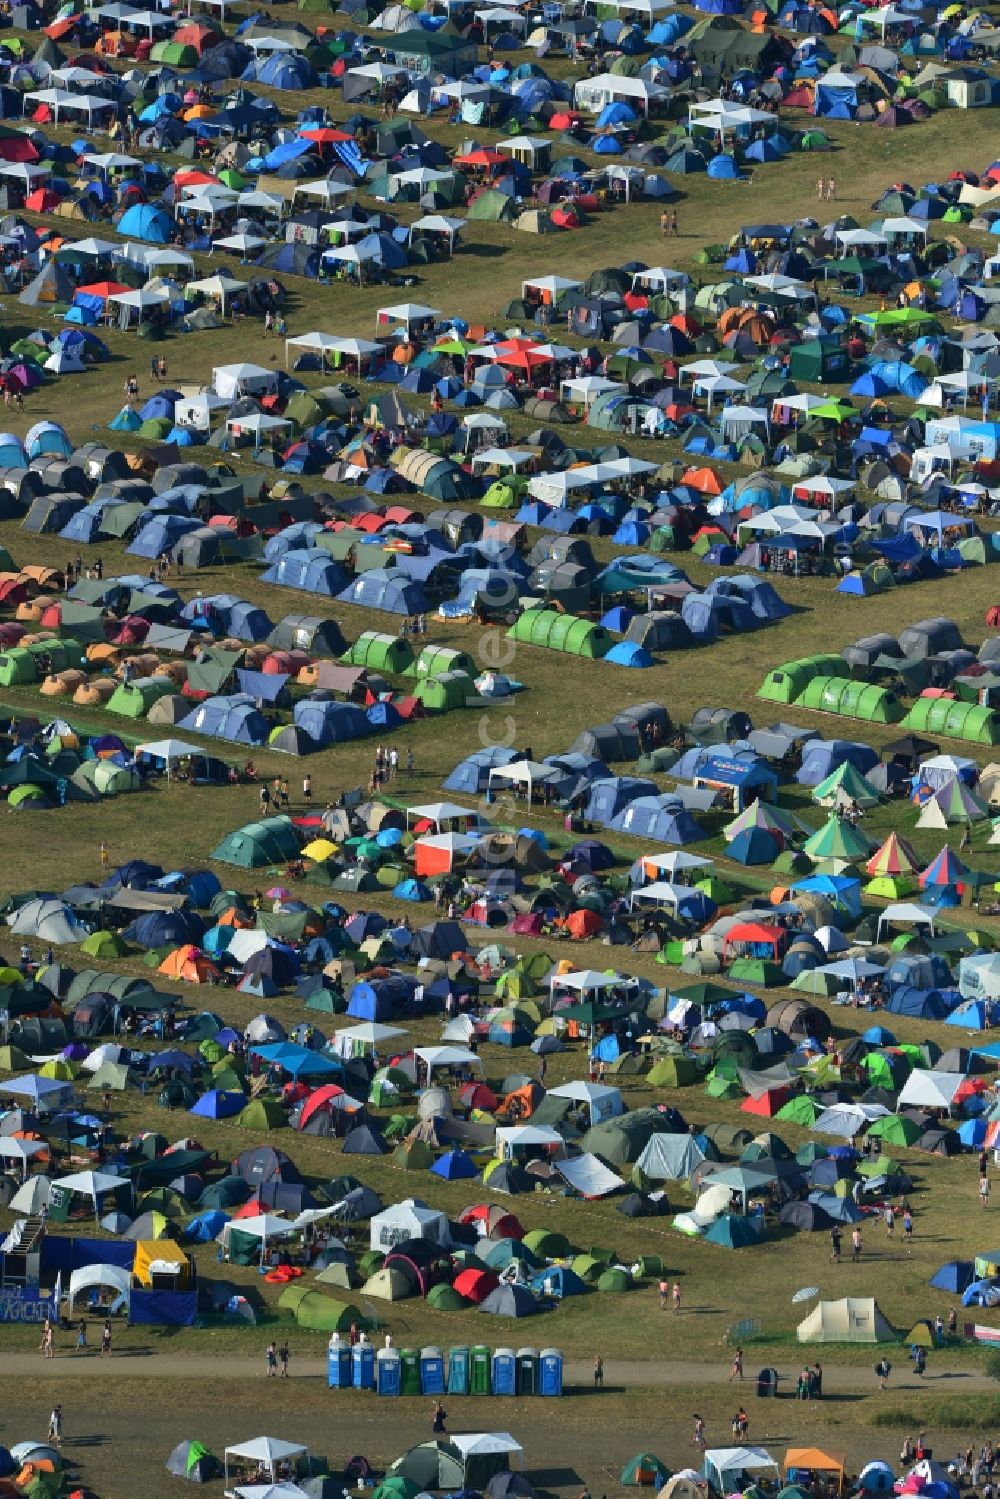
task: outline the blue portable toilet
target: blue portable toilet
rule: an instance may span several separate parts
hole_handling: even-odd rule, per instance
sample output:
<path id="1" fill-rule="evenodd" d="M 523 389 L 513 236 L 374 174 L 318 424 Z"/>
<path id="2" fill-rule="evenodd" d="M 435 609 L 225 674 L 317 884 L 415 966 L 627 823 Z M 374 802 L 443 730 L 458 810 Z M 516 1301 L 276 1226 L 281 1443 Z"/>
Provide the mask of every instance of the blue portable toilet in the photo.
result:
<path id="1" fill-rule="evenodd" d="M 518 1395 L 531 1396 L 537 1394 L 538 1384 L 538 1354 L 537 1350 L 525 1347 L 517 1350 L 516 1357 L 516 1391 Z"/>
<path id="2" fill-rule="evenodd" d="M 420 1356 L 420 1369 L 421 1391 L 423 1395 L 441 1395 L 445 1393 L 445 1376 L 443 1352 L 439 1347 L 428 1346 L 421 1349 Z"/>
<path id="3" fill-rule="evenodd" d="M 356 1344 L 352 1350 L 352 1384 L 355 1389 L 375 1389 L 375 1351 L 373 1345 L 367 1342 Z"/>
<path id="4" fill-rule="evenodd" d="M 376 1356 L 377 1391 L 380 1396 L 398 1396 L 401 1391 L 401 1362 L 398 1352 L 393 1348 L 379 1349 Z"/>
<path id="5" fill-rule="evenodd" d="M 494 1351 L 492 1359 L 492 1384 L 494 1396 L 513 1396 L 516 1392 L 516 1359 L 514 1351 L 508 1348 L 499 1348 Z"/>
<path id="6" fill-rule="evenodd" d="M 328 1347 L 328 1388 L 350 1388 L 352 1383 L 351 1366 L 351 1352 L 349 1344 L 338 1344 Z"/>
<path id="7" fill-rule="evenodd" d="M 544 1397 L 562 1397 L 563 1359 L 561 1351 L 551 1348 L 541 1350 L 539 1357 L 539 1378 L 538 1393 Z"/>
<path id="8" fill-rule="evenodd" d="M 449 1350 L 448 1365 L 447 1393 L 453 1395 L 468 1395 L 470 1391 L 470 1350 L 466 1347 L 454 1347 Z"/>

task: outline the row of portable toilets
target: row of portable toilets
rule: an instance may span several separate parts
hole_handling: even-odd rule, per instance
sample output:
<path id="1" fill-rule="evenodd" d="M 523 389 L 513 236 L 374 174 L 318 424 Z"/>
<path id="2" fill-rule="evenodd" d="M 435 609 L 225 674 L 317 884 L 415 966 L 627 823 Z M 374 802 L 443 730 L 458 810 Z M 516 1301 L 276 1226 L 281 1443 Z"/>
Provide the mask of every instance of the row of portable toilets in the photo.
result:
<path id="1" fill-rule="evenodd" d="M 453 1347 L 446 1353 L 433 1345 L 419 1349 L 374 1348 L 371 1343 L 331 1344 L 328 1350 L 328 1384 L 329 1388 L 373 1390 L 381 1396 L 493 1395 L 561 1397 L 563 1390 L 563 1354 L 557 1349 L 501 1348 L 491 1351 L 487 1346 Z"/>

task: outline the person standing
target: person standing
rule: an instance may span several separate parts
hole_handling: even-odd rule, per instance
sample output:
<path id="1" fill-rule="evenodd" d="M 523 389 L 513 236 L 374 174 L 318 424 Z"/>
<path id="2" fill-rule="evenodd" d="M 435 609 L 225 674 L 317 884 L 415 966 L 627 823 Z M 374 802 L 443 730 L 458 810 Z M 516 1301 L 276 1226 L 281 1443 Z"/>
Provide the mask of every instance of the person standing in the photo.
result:
<path id="1" fill-rule="evenodd" d="M 841 1231 L 838 1225 L 834 1224 L 831 1228 L 830 1232 L 831 1246 L 831 1262 L 840 1264 L 841 1260 L 841 1254 L 842 1236 Z"/>
<path id="2" fill-rule="evenodd" d="M 888 1203 L 884 1211 L 884 1220 L 887 1239 L 892 1239 L 894 1234 L 895 1214 L 892 1204 Z"/>
<path id="3" fill-rule="evenodd" d="M 52 1324 L 50 1319 L 46 1318 L 43 1325 L 41 1348 L 44 1358 L 50 1358 L 54 1357 L 54 1337 Z"/>
<path id="4" fill-rule="evenodd" d="M 307 773 L 304 777 L 302 789 L 304 802 L 309 807 L 312 803 L 312 780 L 311 775 Z"/>
<path id="5" fill-rule="evenodd" d="M 88 1347 L 87 1340 L 87 1324 L 85 1318 L 81 1317 L 78 1326 L 77 1346 L 77 1351 L 86 1351 Z"/>
<path id="6" fill-rule="evenodd" d="M 700 1414 L 696 1413 L 693 1415 L 694 1427 L 692 1439 L 692 1443 L 699 1451 L 704 1452 L 706 1448 L 705 1425 L 704 1421 Z"/>
<path id="7" fill-rule="evenodd" d="M 287 1337 L 278 1349 L 278 1358 L 280 1366 L 280 1378 L 288 1378 L 288 1367 L 290 1352 Z"/>
<path id="8" fill-rule="evenodd" d="M 852 1262 L 858 1263 L 860 1259 L 862 1250 L 862 1237 L 860 1228 L 856 1225 L 852 1230 L 851 1236 L 852 1248 Z"/>
<path id="9" fill-rule="evenodd" d="M 670 1288 L 669 1283 L 665 1277 L 660 1279 L 658 1289 L 660 1309 L 666 1310 L 669 1302 Z"/>
<path id="10" fill-rule="evenodd" d="M 981 1208 L 985 1211 L 988 1206 L 991 1189 L 990 1179 L 988 1175 L 984 1175 L 979 1178 L 978 1192 Z"/>
<path id="11" fill-rule="evenodd" d="M 742 1347 L 737 1347 L 733 1356 L 729 1378 L 729 1383 L 736 1379 L 743 1380 L 743 1352 Z"/>
<path id="12" fill-rule="evenodd" d="M 266 1364 L 266 1377 L 277 1377 L 277 1368 L 278 1360 L 276 1343 L 273 1339 L 267 1346 L 265 1354 Z"/>
<path id="13" fill-rule="evenodd" d="M 434 1406 L 432 1413 L 432 1432 L 438 1434 L 446 1432 L 446 1424 L 447 1413 L 439 1400 Z"/>
<path id="14" fill-rule="evenodd" d="M 675 1281 L 672 1286 L 671 1292 L 673 1312 L 675 1315 L 680 1313 L 682 1296 L 681 1289 L 679 1282 Z"/>
<path id="15" fill-rule="evenodd" d="M 884 1356 L 875 1366 L 875 1371 L 879 1381 L 878 1385 L 879 1391 L 885 1391 L 887 1387 L 887 1381 L 891 1371 L 891 1362 Z"/>
<path id="16" fill-rule="evenodd" d="M 108 1357 L 111 1355 L 112 1345 L 112 1329 L 110 1319 L 106 1319 L 102 1332 L 101 1349 L 101 1357 Z"/>
<path id="17" fill-rule="evenodd" d="M 593 1373 L 593 1381 L 595 1390 L 599 1388 L 603 1389 L 604 1379 L 604 1373 L 603 1360 L 601 1355 L 597 1355 L 594 1360 Z"/>
<path id="18" fill-rule="evenodd" d="M 52 1409 L 49 1420 L 47 1438 L 55 1444 L 58 1449 L 62 1447 L 62 1407 L 58 1402 Z"/>

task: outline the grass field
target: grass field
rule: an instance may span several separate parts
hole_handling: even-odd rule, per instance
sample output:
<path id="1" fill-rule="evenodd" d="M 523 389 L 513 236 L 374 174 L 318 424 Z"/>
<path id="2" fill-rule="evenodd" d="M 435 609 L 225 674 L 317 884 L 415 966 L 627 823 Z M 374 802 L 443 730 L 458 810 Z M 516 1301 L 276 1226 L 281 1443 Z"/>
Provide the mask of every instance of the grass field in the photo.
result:
<path id="1" fill-rule="evenodd" d="M 911 1247 L 870 1234 L 861 1266 L 831 1265 L 826 1235 L 787 1234 L 737 1256 L 684 1239 L 663 1220 L 628 1221 L 605 1205 L 536 1195 L 509 1203 L 527 1226 L 560 1229 L 579 1247 L 607 1246 L 624 1262 L 656 1254 L 683 1286 L 684 1315 L 662 1315 L 651 1280 L 624 1296 L 588 1295 L 529 1325 L 434 1311 L 418 1300 L 379 1306 L 398 1344 L 554 1343 L 585 1368 L 597 1353 L 650 1370 L 596 1397 L 579 1388 L 559 1407 L 522 1401 L 471 1414 L 454 1409 L 452 1425 L 505 1424 L 526 1444 L 529 1469 L 547 1491 L 620 1494 L 613 1474 L 632 1453 L 650 1447 L 677 1469 L 690 1460 L 690 1412 L 706 1415 L 711 1441 L 725 1442 L 736 1397 L 704 1372 L 729 1365 L 728 1330 L 746 1317 L 760 1321 L 760 1343 L 748 1342 L 747 1369 L 773 1362 L 788 1376 L 798 1371 L 796 1288 L 815 1284 L 824 1296 L 871 1295 L 900 1330 L 950 1306 L 927 1282 L 938 1263 L 993 1248 L 994 1211 L 978 1210 L 974 1162 L 892 1151 L 914 1178 L 915 1237 Z M 10 1381 L 0 1411 L 0 1442 L 43 1431 L 47 1400 L 65 1399 L 69 1447 L 88 1484 L 111 1499 L 178 1492 L 161 1467 L 167 1451 L 185 1435 L 204 1437 L 216 1448 L 261 1430 L 304 1436 L 335 1465 L 358 1449 L 382 1464 L 430 1432 L 426 1402 L 402 1402 L 388 1410 L 365 1397 L 332 1397 L 314 1374 L 261 1391 L 263 1345 L 272 1331 L 288 1331 L 269 1290 L 259 1328 L 210 1327 L 174 1335 L 137 1328 L 117 1335 L 116 1353 L 129 1375 L 114 1375 L 97 1361 L 84 1382 L 63 1373 L 68 1357 L 42 1368 L 34 1330 L 3 1327 L 0 1368 Z M 640 699 L 662 700 L 679 723 L 705 704 L 745 707 L 761 725 L 779 716 L 850 734 L 835 721 L 759 703 L 753 695 L 768 670 L 780 662 L 939 613 L 955 618 L 969 643 L 978 645 L 998 584 L 986 568 L 862 601 L 837 597 L 829 580 L 781 579 L 778 589 L 797 612 L 777 626 L 668 658 L 642 674 L 520 646 L 508 670 L 527 687 L 490 722 L 473 712 L 420 721 L 394 736 L 403 753 L 412 745 L 416 771 L 393 789 L 402 796 L 433 799 L 457 758 L 503 734 L 541 756 L 567 747 L 581 729 Z M 743 222 L 830 215 L 816 203 L 815 177 L 836 174 L 839 211 L 867 223 L 870 206 L 889 182 L 937 179 L 962 166 L 981 170 L 994 152 L 992 117 L 946 112 L 901 133 L 830 123 L 831 154 L 795 156 L 736 185 L 684 178 L 679 241 L 661 239 L 658 205 L 638 203 L 597 216 L 577 233 L 539 240 L 506 226 L 471 223 L 454 261 L 422 268 L 413 296 L 474 323 L 496 324 L 528 274 L 580 275 L 631 259 L 690 268 L 701 246 L 727 240 Z M 225 834 L 258 811 L 253 788 L 212 791 L 161 785 L 138 796 L 5 821 L 3 891 L 53 889 L 100 876 L 99 844 L 106 839 L 113 864 L 141 854 L 169 867 L 200 866 Z M 751 1435 L 779 1454 L 790 1439 L 846 1448 L 854 1465 L 871 1455 L 893 1457 L 904 1431 L 922 1424 L 942 1450 L 997 1424 L 998 1396 L 912 1385 L 880 1403 L 860 1382 L 874 1360 L 870 1348 L 837 1348 L 823 1360 L 845 1380 L 845 1390 L 819 1406 L 754 1405 Z M 284 362 L 282 345 L 263 341 L 259 324 L 245 323 L 152 346 L 110 331 L 111 362 L 44 387 L 3 420 L 20 433 L 43 416 L 63 422 L 76 442 L 103 439 L 133 370 L 146 397 L 151 349 L 167 357 L 171 385 L 207 386 L 213 366 L 239 359 Z M 314 329 L 371 336 L 378 306 L 398 299 L 389 287 L 350 289 L 285 277 L 290 335 Z M 423 1194 L 453 1214 L 483 1195 L 476 1184 L 433 1182 L 380 1160 L 353 1158 L 350 1168 L 388 1200 Z M 232 592 L 262 604 L 275 619 L 304 605 L 302 597 L 263 584 L 253 568 L 227 567 L 182 576 L 181 592 Z M 368 780 L 372 750 L 362 742 L 308 761 L 319 805 Z M 129 1091 L 114 1098 L 114 1125 L 124 1135 L 151 1127 L 176 1137 L 190 1122 Z M 559 950 L 586 965 L 622 964 L 661 985 L 679 977 L 647 955 L 585 944 Z M 4 523 L 0 535 L 17 563 L 65 564 L 68 545 Z M 328 1180 L 343 1166 L 334 1142 L 277 1134 L 310 1179 Z M 259 1005 L 248 997 L 215 988 L 183 991 L 184 1002 L 242 1026 Z M 669 1096 L 690 1122 L 758 1123 L 694 1087 Z M 898 827 L 929 857 L 941 846 L 938 834 L 913 833 L 914 814 L 893 806 L 865 820 L 872 837 Z M 227 1162 L 257 1138 L 231 1126 L 198 1120 L 198 1138 Z M 60 703 L 26 688 L 0 691 L 0 715 L 61 713 Z M 432 621 L 430 640 L 482 655 L 485 642 L 476 627 Z M 500 805 L 498 820 L 540 825 L 558 845 L 562 827 L 544 810 Z M 12 340 L 45 318 L 4 297 L 3 337 Z M 73 709 L 67 715 L 81 730 L 143 733 L 143 726 Z M 483 1047 L 485 1073 L 496 1082 L 523 1066 L 522 1054 Z M 579 1046 L 551 1059 L 549 1082 L 581 1076 L 586 1056 Z M 198 1252 L 199 1269 L 262 1290 L 254 1272 L 216 1266 L 214 1248 Z M 348 637 L 385 625 L 385 616 L 340 608 L 337 616 Z M 940 1027 L 901 1020 L 892 1027 L 903 1040 L 963 1038 Z M 322 1353 L 322 1338 L 293 1329 L 293 1367 Z M 339 95 L 273 96 L 286 111 L 319 101 L 342 120 Z M 940 1355 L 945 1368 L 980 1371 L 981 1352 L 963 1347 Z M 741 891 L 760 882 L 726 864 L 717 819 L 710 850 Z M 640 1078 L 623 1080 L 630 1107 L 665 1099 Z M 106 576 L 137 567 L 117 544 L 100 547 Z M 253 756 L 262 772 L 297 774 L 299 763 L 268 753 Z M 301 1006 L 283 996 L 266 1005 L 286 1025 L 302 1019 Z M 659 460 L 678 456 L 675 444 L 636 441 L 630 449 Z M 977 830 L 973 864 L 992 873 L 1000 863 Z M 818 825 L 822 819 L 801 792 L 783 801 Z M 566 439 L 600 448 L 603 434 L 563 428 Z M 864 1030 L 867 1018 L 837 1010 L 839 1031 Z M 472 133 L 431 124 L 431 133 L 451 145 Z M 696 583 L 712 573 L 686 555 L 677 559 Z M 630 861 L 643 845 L 621 836 L 614 851 Z M 207 1382 L 195 1365 L 207 1358 L 227 1373 Z M 794 1148 L 808 1133 L 783 1124 L 780 1131 Z M 244 889 L 266 884 L 263 872 L 234 879 Z M 438 1026 L 415 1025 L 416 1041 L 437 1039 Z M 690 1205 L 686 1191 L 670 1187 L 671 1208 Z M 673 1368 L 680 1377 L 664 1389 L 656 1372 Z M 515 440 L 535 424 L 513 417 Z M 596 556 L 610 560 L 610 543 L 593 541 Z M 653 122 L 644 131 L 651 139 L 670 122 Z M 364 902 L 399 910 L 382 894 Z M 200 270 L 219 266 L 219 258 L 198 257 Z M 956 913 L 995 931 L 991 919 Z M 864 729 L 875 744 L 893 733 Z M 120 967 L 148 976 L 135 958 Z"/>

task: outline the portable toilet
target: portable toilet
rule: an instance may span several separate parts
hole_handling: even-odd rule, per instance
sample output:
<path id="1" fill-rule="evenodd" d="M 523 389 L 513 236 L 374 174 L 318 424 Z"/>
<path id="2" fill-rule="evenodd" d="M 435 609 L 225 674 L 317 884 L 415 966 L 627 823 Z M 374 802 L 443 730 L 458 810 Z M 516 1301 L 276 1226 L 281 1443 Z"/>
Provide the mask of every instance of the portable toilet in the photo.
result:
<path id="1" fill-rule="evenodd" d="M 538 1351 L 531 1348 L 522 1348 L 517 1350 L 516 1357 L 516 1391 L 517 1395 L 532 1396 L 538 1393 Z"/>
<path id="2" fill-rule="evenodd" d="M 372 1344 L 366 1341 L 355 1345 L 351 1352 L 352 1360 L 352 1383 L 354 1388 L 368 1390 L 375 1388 L 375 1350 Z"/>
<path id="3" fill-rule="evenodd" d="M 544 1397 L 558 1397 L 562 1395 L 563 1363 L 563 1355 L 559 1350 L 551 1348 L 541 1350 L 539 1358 L 539 1394 Z"/>
<path id="4" fill-rule="evenodd" d="M 468 1347 L 454 1347 L 449 1350 L 447 1392 L 452 1395 L 468 1395 L 470 1391 L 470 1353 Z"/>
<path id="5" fill-rule="evenodd" d="M 376 1357 L 377 1391 L 380 1396 L 398 1396 L 401 1391 L 401 1362 L 399 1354 L 395 1348 L 384 1348 L 377 1351 Z"/>
<path id="6" fill-rule="evenodd" d="M 420 1366 L 420 1357 L 416 1350 L 404 1348 L 400 1351 L 401 1365 L 401 1394 L 408 1396 L 421 1394 Z"/>
<path id="7" fill-rule="evenodd" d="M 350 1388 L 352 1383 L 351 1360 L 351 1350 L 348 1344 L 339 1343 L 328 1346 L 328 1388 Z"/>
<path id="8" fill-rule="evenodd" d="M 420 1352 L 420 1371 L 421 1391 L 422 1395 L 441 1395 L 445 1393 L 444 1359 L 442 1349 L 432 1346 L 426 1346 Z"/>
<path id="9" fill-rule="evenodd" d="M 491 1356 L 489 1348 L 483 1345 L 475 1345 L 471 1351 L 471 1369 L 470 1390 L 473 1395 L 487 1395 L 491 1393 Z"/>
<path id="10" fill-rule="evenodd" d="M 514 1350 L 507 1348 L 501 1348 L 494 1351 L 492 1361 L 492 1384 L 494 1396 L 513 1396 L 516 1392 L 516 1360 Z"/>

